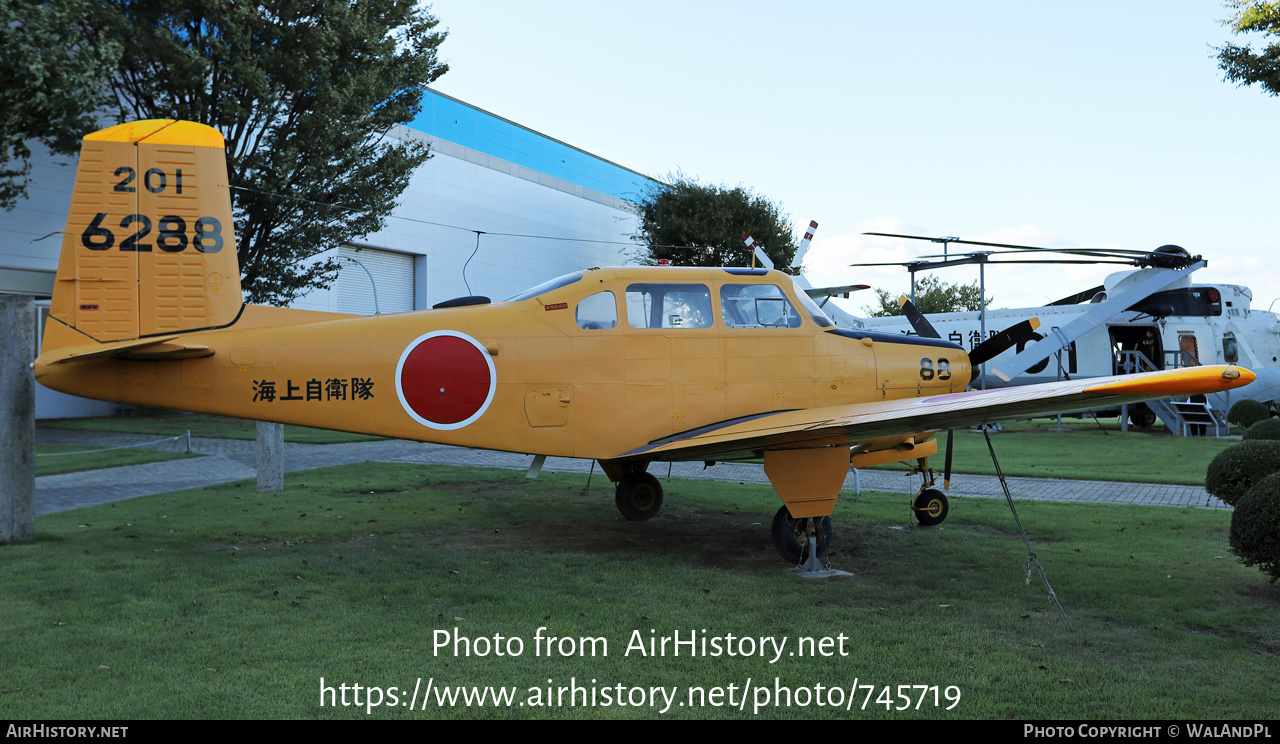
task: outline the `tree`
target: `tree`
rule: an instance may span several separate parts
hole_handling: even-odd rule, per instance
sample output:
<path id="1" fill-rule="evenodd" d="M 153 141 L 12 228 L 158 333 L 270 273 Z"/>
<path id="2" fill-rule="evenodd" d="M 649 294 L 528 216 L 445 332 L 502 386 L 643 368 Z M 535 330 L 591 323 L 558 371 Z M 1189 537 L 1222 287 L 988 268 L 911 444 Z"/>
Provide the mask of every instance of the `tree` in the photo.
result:
<path id="1" fill-rule="evenodd" d="M 915 305 L 923 313 L 940 313 L 964 311 L 974 311 L 982 309 L 982 299 L 977 280 L 968 285 L 950 284 L 943 282 L 935 275 L 928 275 L 916 282 Z M 864 306 L 864 311 L 870 317 L 881 317 L 898 316 L 903 314 L 898 301 L 899 295 L 893 294 L 886 290 L 876 289 L 880 308 Z M 989 295 L 986 299 L 986 303 L 989 308 L 993 300 Z"/>
<path id="2" fill-rule="evenodd" d="M 383 137 L 393 125 L 410 122 L 421 108 L 422 88 L 448 70 L 436 53 L 446 34 L 435 30 L 438 20 L 414 0 L 267 0 L 257 3 L 205 0 L 172 3 L 153 0 L 97 0 L 96 40 L 119 39 L 125 50 L 111 84 L 121 119 L 180 118 L 215 126 L 225 136 L 243 288 L 252 302 L 285 305 L 313 288 L 329 286 L 337 276 L 337 261 L 311 262 L 307 258 L 381 229 L 414 170 L 430 156 L 426 146 L 415 142 L 387 143 Z"/>
<path id="3" fill-rule="evenodd" d="M 13 209 L 19 199 L 25 197 L 30 170 L 31 142 L 38 141 L 55 154 L 73 155 L 78 149 L 81 135 L 97 128 L 93 114 L 103 106 L 105 85 L 120 56 L 121 44 L 108 38 L 95 45 L 88 43 L 90 0 L 3 0 L 0 4 L 0 208 Z"/>
<path id="4" fill-rule="evenodd" d="M 1229 43 L 1217 49 L 1219 66 L 1225 73 L 1225 79 L 1240 85 L 1252 85 L 1257 83 L 1271 96 L 1280 95 L 1280 42 L 1272 41 L 1259 53 L 1255 53 L 1249 45 L 1241 46 Z M 1233 17 L 1223 23 L 1231 28 L 1234 33 L 1259 33 L 1271 37 L 1280 36 L 1280 2 L 1261 2 L 1257 0 L 1227 0 L 1226 5 L 1236 11 Z"/>
<path id="5" fill-rule="evenodd" d="M 637 254 L 642 263 L 653 264 L 665 258 L 680 266 L 751 266 L 753 256 L 746 248 L 741 237 L 744 232 L 751 235 L 778 268 L 788 267 L 797 249 L 790 220 L 779 205 L 740 186 L 732 188 L 704 185 L 681 173 L 666 177 L 672 183 L 656 185 L 635 204 L 641 214 L 639 232 L 631 237 L 643 246 Z"/>

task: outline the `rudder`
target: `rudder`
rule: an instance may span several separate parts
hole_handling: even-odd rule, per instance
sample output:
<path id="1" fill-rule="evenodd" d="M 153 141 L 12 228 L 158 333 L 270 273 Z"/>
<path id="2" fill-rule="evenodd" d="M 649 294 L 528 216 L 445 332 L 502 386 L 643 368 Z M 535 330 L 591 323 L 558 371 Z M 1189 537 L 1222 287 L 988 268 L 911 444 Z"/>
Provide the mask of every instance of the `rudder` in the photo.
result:
<path id="1" fill-rule="evenodd" d="M 236 319 L 243 305 L 234 237 L 223 137 L 212 127 L 185 121 L 151 120 L 121 124 L 84 137 L 55 283 L 50 317 L 101 343 L 226 326 Z M 68 339 L 68 334 L 59 333 L 45 337 Z"/>

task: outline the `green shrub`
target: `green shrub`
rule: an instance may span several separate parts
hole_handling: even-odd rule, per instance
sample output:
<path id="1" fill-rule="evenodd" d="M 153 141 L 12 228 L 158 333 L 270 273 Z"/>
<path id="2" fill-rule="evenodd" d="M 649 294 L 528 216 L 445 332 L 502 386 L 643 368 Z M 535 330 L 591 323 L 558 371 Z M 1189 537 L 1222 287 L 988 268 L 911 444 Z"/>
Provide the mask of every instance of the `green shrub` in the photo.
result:
<path id="1" fill-rule="evenodd" d="M 1239 500 L 1232 517 L 1230 535 L 1231 548 L 1245 566 L 1256 566 L 1270 577 L 1272 584 L 1280 578 L 1280 473 L 1274 473 L 1259 481 Z"/>
<path id="2" fill-rule="evenodd" d="M 1206 476 L 1205 487 L 1209 493 L 1234 507 L 1247 491 L 1266 476 L 1280 470 L 1280 441 L 1256 439 L 1242 442 L 1220 452 L 1209 465 Z"/>
<path id="3" fill-rule="evenodd" d="M 1257 422 L 1250 426 L 1242 435 L 1243 440 L 1280 440 L 1280 418 L 1268 418 Z"/>
<path id="4" fill-rule="evenodd" d="M 1269 412 L 1265 404 L 1259 401 L 1251 399 L 1242 399 L 1231 406 L 1227 416 L 1228 422 L 1234 425 L 1246 428 L 1257 422 L 1269 418 Z"/>

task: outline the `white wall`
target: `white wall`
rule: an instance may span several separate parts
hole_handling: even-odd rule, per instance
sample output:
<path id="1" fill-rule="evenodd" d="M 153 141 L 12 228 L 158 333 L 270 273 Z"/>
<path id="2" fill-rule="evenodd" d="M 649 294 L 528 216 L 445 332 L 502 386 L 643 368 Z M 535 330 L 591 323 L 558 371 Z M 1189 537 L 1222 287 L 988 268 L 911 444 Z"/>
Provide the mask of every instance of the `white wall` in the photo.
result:
<path id="1" fill-rule="evenodd" d="M 31 181 L 28 185 L 28 198 L 19 202 L 13 211 L 0 210 L 0 270 L 32 270 L 49 273 L 47 287 L 52 288 L 52 275 L 56 270 L 75 174 L 75 157 L 54 156 L 36 142 L 30 142 L 33 152 Z M 0 281 L 0 291 L 20 291 L 20 287 L 6 286 Z"/>
<path id="2" fill-rule="evenodd" d="M 451 143 L 400 127 L 395 137 L 419 139 L 432 145 L 433 156 L 413 176 L 386 228 L 359 241 L 362 245 L 429 257 L 415 263 L 416 309 L 426 309 L 439 302 L 466 295 L 484 295 L 498 301 L 555 276 L 588 267 L 624 264 L 631 249 L 628 236 L 637 230 L 637 217 L 626 202 Z M 336 312 L 335 288 L 312 292 L 293 307 Z M 598 243 L 518 237 L 494 233 L 573 238 L 606 241 Z M 477 252 L 475 230 L 483 231 Z M 358 267 L 347 266 L 342 271 L 359 271 Z"/>

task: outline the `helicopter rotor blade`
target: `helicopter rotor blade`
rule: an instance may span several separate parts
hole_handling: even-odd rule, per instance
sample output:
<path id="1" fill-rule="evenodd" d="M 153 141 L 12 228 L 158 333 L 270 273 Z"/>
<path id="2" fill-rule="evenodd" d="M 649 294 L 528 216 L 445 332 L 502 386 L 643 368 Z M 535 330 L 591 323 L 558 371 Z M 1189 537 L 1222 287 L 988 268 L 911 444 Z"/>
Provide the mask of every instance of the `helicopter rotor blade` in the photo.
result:
<path id="1" fill-rule="evenodd" d="M 949 237 L 934 237 L 874 232 L 865 232 L 862 234 L 877 236 L 919 240 L 924 240 L 937 243 L 947 243 L 1018 249 L 1019 250 L 1059 250 L 1042 248 L 1042 247 L 979 241 L 972 241 Z M 1147 255 L 1150 251 L 1144 251 L 1129 249 L 1091 248 L 1083 248 L 1083 250 L 1093 250 L 1126 253 L 1136 255 Z"/>
<path id="2" fill-rule="evenodd" d="M 1001 260 L 984 262 L 987 266 L 1013 264 L 1084 264 L 1088 265 L 1101 264 L 1136 265 L 1134 261 L 1120 259 L 1114 260 L 1106 260 L 1100 259 L 1092 260 L 1044 259 L 1042 260 Z M 933 267 L 931 261 L 920 261 L 881 263 L 861 263 L 847 265 L 853 267 L 900 266 L 910 268 L 915 266 L 919 270 L 927 270 Z M 956 260 L 953 256 L 952 261 Z"/>
<path id="3" fill-rule="evenodd" d="M 1134 260 L 1139 256 L 1149 255 L 1144 253 L 1137 254 L 1134 258 L 1130 259 L 1131 251 L 1113 251 L 1106 249 L 1056 248 L 1044 248 L 1031 251 L 1016 250 L 988 251 L 982 254 L 987 255 L 1003 255 L 1026 256 L 1050 253 L 1056 253 L 1128 260 Z M 921 258 L 951 258 L 956 254 L 927 254 Z"/>

